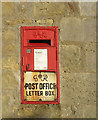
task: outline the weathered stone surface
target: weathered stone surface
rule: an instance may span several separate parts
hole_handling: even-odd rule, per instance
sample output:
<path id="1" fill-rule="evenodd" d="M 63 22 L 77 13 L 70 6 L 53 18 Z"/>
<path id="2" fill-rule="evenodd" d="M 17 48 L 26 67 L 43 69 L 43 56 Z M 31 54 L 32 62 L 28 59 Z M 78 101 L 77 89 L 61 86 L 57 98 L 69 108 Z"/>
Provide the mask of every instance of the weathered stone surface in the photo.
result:
<path id="1" fill-rule="evenodd" d="M 85 109 L 85 105 L 90 105 L 94 104 L 95 106 L 96 102 L 96 74 L 84 73 L 62 73 L 61 82 L 61 104 L 62 112 L 61 112 L 63 117 L 79 117 L 79 118 L 82 117 L 87 117 L 85 116 L 86 114 L 83 116 L 83 113 L 87 111 L 83 110 Z M 94 114 L 91 114 L 95 116 L 95 111 L 94 113 L 93 111 Z M 93 110 L 93 105 L 92 108 Z M 65 114 L 62 113 L 64 112 Z"/>
<path id="2" fill-rule="evenodd" d="M 8 20 L 8 18 L 13 16 L 15 12 L 14 9 L 14 3 L 12 2 L 4 2 L 2 5 L 2 16 L 7 18 Z"/>
<path id="3" fill-rule="evenodd" d="M 44 2 L 40 3 L 34 3 L 34 17 L 38 18 L 41 14 L 41 17 L 45 16 L 43 17 L 46 18 L 44 17 L 48 18 L 47 17 L 53 18 L 54 17 L 55 18 L 57 16 L 78 16 L 79 14 L 79 10 L 78 3 L 70 2 L 69 3 L 65 2 L 60 2 L 62 3 L 58 2 Z"/>
<path id="4" fill-rule="evenodd" d="M 7 45 L 6 44 L 10 44 L 11 43 L 12 45 L 15 44 L 15 40 L 16 40 L 16 32 L 15 32 L 15 29 L 12 28 L 12 29 L 9 28 L 9 29 L 3 29 L 3 32 L 2 32 L 2 37 L 4 39 L 4 41 L 2 41 L 2 45 L 7 47 Z M 14 50 L 13 52 L 15 52 Z M 11 42 L 9 43 L 9 42 Z"/>
<path id="5" fill-rule="evenodd" d="M 0 1 L 0 120 L 2 117 L 2 85 L 1 87 L 2 83 L 2 6 Z"/>
<path id="6" fill-rule="evenodd" d="M 1 0 L 1 2 L 14 2 L 16 0 L 6 0 L 8 1 L 4 0 Z"/>
<path id="7" fill-rule="evenodd" d="M 90 44 L 86 44 L 85 47 L 86 63 L 85 61 L 86 68 L 86 72 L 96 72 L 96 43 L 88 43 Z"/>
<path id="8" fill-rule="evenodd" d="M 27 0 L 18 0 L 21 2 L 27 2 Z"/>
<path id="9" fill-rule="evenodd" d="M 61 117 L 64 118 L 83 118 L 83 106 L 79 105 L 74 106 L 76 105 L 69 105 L 71 106 L 66 105 L 62 105 L 61 114 L 62 112 Z"/>
<path id="10" fill-rule="evenodd" d="M 42 104 L 44 105 L 31 105 L 26 107 L 25 105 L 25 108 L 22 104 L 20 107 L 18 112 L 18 116 L 20 117 L 24 117 L 29 118 L 27 117 L 32 118 L 60 118 L 61 114 L 60 109 L 61 111 L 60 106 L 61 105 L 48 105 Z M 56 112 L 53 112 L 54 111 Z M 25 114 L 26 113 L 28 114 Z"/>
<path id="11" fill-rule="evenodd" d="M 84 42 L 91 41 L 96 41 L 96 20 L 91 18 L 86 18 L 82 19 L 74 17 L 75 18 L 65 18 L 64 16 L 60 22 L 60 35 L 61 33 L 60 38 L 61 40 L 70 41 L 86 41 Z"/>
<path id="12" fill-rule="evenodd" d="M 2 41 L 2 70 L 2 88 L 3 86 L 2 98 L 3 104 L 2 102 L 3 110 L 2 108 L 3 117 L 12 118 L 25 118 L 23 117 L 29 118 L 33 118 L 31 117 L 38 118 L 78 118 L 95 117 L 96 95 L 96 87 L 95 58 L 96 50 L 95 46 L 95 42 L 96 38 L 95 33 L 96 22 L 93 13 L 94 12 L 91 4 L 70 2 L 72 3 L 60 3 L 40 2 L 34 3 L 18 2 L 16 3 L 3 3 L 2 10 L 2 20 L 3 24 L 2 29 L 3 36 Z M 50 26 L 54 25 L 59 26 L 60 31 L 59 34 L 59 38 L 60 54 L 59 52 L 60 60 L 60 105 L 51 105 L 47 104 L 39 105 L 32 104 L 32 105 L 21 104 L 21 86 L 20 63 L 20 25 L 41 26 L 46 26 L 50 25 Z M 90 7 L 84 7 L 90 5 Z"/>
<path id="13" fill-rule="evenodd" d="M 98 33 L 97 35 L 98 31 L 98 18 L 96 18 L 96 42 L 98 42 Z"/>
<path id="14" fill-rule="evenodd" d="M 83 16 L 96 16 L 96 2 L 81 2 L 79 3 L 80 11 L 80 15 Z"/>
<path id="15" fill-rule="evenodd" d="M 73 18 L 69 17 L 71 18 L 64 18 L 66 17 L 62 18 L 62 20 L 60 22 L 60 39 L 63 40 L 70 41 L 68 40 L 73 41 L 82 41 L 83 39 L 83 29 L 82 22 L 80 18 Z"/>
<path id="16" fill-rule="evenodd" d="M 98 18 L 98 2 L 96 2 L 96 18 Z"/>
<path id="17" fill-rule="evenodd" d="M 18 69 L 16 70 L 19 70 L 19 63 L 18 59 L 19 61 L 18 56 L 19 46 L 17 46 L 16 35 L 15 29 L 7 29 L 9 30 L 4 30 L 2 37 L 3 36 L 2 46 L 4 49 L 2 51 L 3 56 L 2 57 L 2 68 L 9 68 L 14 70 Z"/>
<path id="18" fill-rule="evenodd" d="M 60 104 L 73 105 L 77 105 L 77 104 L 81 105 L 86 104 L 84 105 L 88 104 L 90 105 L 91 104 L 95 104 L 96 102 L 96 74 L 90 73 L 67 73 L 63 72 L 62 74 L 61 81 L 61 99 L 62 103 Z"/>
<path id="19" fill-rule="evenodd" d="M 96 118 L 96 108 L 95 104 L 93 105 L 88 105 L 84 106 L 84 108 L 83 117 L 88 118 Z"/>
<path id="20" fill-rule="evenodd" d="M 60 44 L 62 44 L 60 47 L 60 66 L 62 67 L 62 71 L 69 72 L 74 72 L 72 73 L 79 72 L 96 72 L 96 43 L 90 43 L 92 42 L 87 43 L 77 42 L 72 42 L 60 41 Z"/>
<path id="21" fill-rule="evenodd" d="M 17 19 L 18 16 L 18 19 L 28 19 L 32 18 L 33 20 L 34 12 L 34 4 L 32 1 L 31 3 L 29 2 L 30 3 L 24 2 L 16 2 L 15 5 L 15 11 L 16 15 L 13 17 Z"/>
<path id="22" fill-rule="evenodd" d="M 82 52 L 84 52 L 80 49 L 82 48 L 78 45 L 68 44 L 64 45 L 63 44 L 60 48 L 60 64 L 62 68 L 63 71 L 67 72 L 71 72 L 75 73 L 76 72 L 80 72 L 85 71 L 85 67 L 84 62 L 85 59 L 83 58 L 84 56 Z"/>
<path id="23" fill-rule="evenodd" d="M 2 78 L 2 82 L 3 80 L 2 85 L 2 89 L 6 89 L 4 90 L 9 89 L 19 89 L 19 81 L 20 83 L 19 79 L 18 74 L 19 76 L 18 71 L 13 71 L 12 69 L 12 71 L 7 69 L 3 69 Z"/>
<path id="24" fill-rule="evenodd" d="M 16 114 L 18 114 L 14 112 L 14 108 L 18 106 L 17 105 L 20 103 L 19 98 L 19 91 L 18 93 L 17 89 L 13 90 L 6 90 L 8 89 L 2 91 L 2 117 L 5 118 L 10 118 L 8 117 L 12 118 L 17 117 Z"/>
<path id="25" fill-rule="evenodd" d="M 83 31 L 80 32 L 83 32 L 83 37 L 82 37 L 85 42 L 90 41 L 96 42 L 96 19 L 94 18 L 95 19 L 91 18 L 84 18 L 82 22 L 84 23 L 82 23 L 83 27 Z"/>
<path id="26" fill-rule="evenodd" d="M 0 120 L 2 117 L 2 95 L 1 86 L 0 89 Z M 0 76 L 1 78 L 1 74 Z M 1 81 L 0 83 L 1 85 Z"/>
<path id="27" fill-rule="evenodd" d="M 11 106 L 11 103 L 10 106 L 12 110 L 10 115 L 12 119 L 13 118 L 15 117 L 22 118 L 60 118 L 62 113 L 61 112 L 61 106 L 59 105 L 50 105 L 46 104 L 40 105 L 32 105 L 34 104 L 30 105 L 26 104 L 28 105 L 24 104 L 26 105 L 23 104 L 21 104 L 19 105 L 15 104 Z M 4 110 L 3 113 L 4 115 Z M 20 102 L 19 100 L 18 102 Z M 56 112 L 53 112 L 54 111 Z"/>
<path id="28" fill-rule="evenodd" d="M 98 74 L 96 74 L 96 88 L 98 85 Z M 98 89 L 96 89 L 96 101 L 98 98 Z M 97 104 L 96 105 L 96 112 L 97 114 L 98 109 Z M 96 114 L 96 118 L 98 118 L 98 115 Z"/>
<path id="29" fill-rule="evenodd" d="M 6 95 L 7 96 L 2 95 L 2 117 L 6 117 L 4 118 L 10 117 L 11 107 L 10 108 L 9 103 L 8 100 L 9 102 L 9 97 Z"/>
<path id="30" fill-rule="evenodd" d="M 33 2 L 40 2 L 40 0 L 33 0 Z M 32 0 L 27 0 L 27 2 L 32 2 Z"/>
<path id="31" fill-rule="evenodd" d="M 3 25 L 4 24 L 8 26 L 16 26 L 18 24 L 23 24 L 21 25 L 25 24 L 25 25 L 33 23 L 32 22 L 32 20 L 27 18 L 28 19 L 20 19 L 16 20 L 18 19 L 14 20 L 7 20 L 3 21 Z"/>
<path id="32" fill-rule="evenodd" d="M 16 56 L 12 55 L 13 56 L 9 55 L 8 57 L 3 57 L 2 60 L 3 61 L 2 64 L 2 68 L 5 69 L 19 70 L 19 63 L 17 59 L 18 59 Z"/>
<path id="33" fill-rule="evenodd" d="M 52 17 L 58 15 L 64 15 L 66 13 L 67 9 L 66 10 L 67 3 L 58 3 L 54 2 L 54 3 L 49 2 L 51 3 L 47 2 L 46 3 L 44 2 L 40 3 L 34 3 L 34 17 L 39 17 L 39 16 L 43 17 L 44 15 L 44 18 L 48 16 L 48 17 Z M 60 4 L 62 5 L 59 5 Z"/>
<path id="34" fill-rule="evenodd" d="M 41 20 L 37 20 L 36 23 L 41 25 L 45 25 L 43 26 L 48 25 L 52 25 L 53 24 L 53 20 L 51 19 L 43 19 Z"/>

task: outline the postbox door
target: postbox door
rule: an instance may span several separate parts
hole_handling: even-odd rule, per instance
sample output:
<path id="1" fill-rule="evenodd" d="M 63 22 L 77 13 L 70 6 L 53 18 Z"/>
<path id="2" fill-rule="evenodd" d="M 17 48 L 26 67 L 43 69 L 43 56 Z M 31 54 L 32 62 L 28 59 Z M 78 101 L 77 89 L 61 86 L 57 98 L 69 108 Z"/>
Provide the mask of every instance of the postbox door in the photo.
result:
<path id="1" fill-rule="evenodd" d="M 56 71 L 56 47 L 46 47 L 48 48 L 44 47 L 32 47 L 34 48 L 30 47 L 25 47 L 24 50 L 23 64 L 24 62 L 23 66 L 24 65 L 23 69 L 24 67 L 24 71 L 30 71 L 39 70 L 43 70 L 50 71 L 48 70 L 52 71 Z M 39 54 L 35 53 L 38 51 L 39 52 L 44 52 L 42 53 L 37 53 Z M 47 55 L 42 55 L 45 54 Z M 45 67 L 47 68 L 44 68 Z"/>

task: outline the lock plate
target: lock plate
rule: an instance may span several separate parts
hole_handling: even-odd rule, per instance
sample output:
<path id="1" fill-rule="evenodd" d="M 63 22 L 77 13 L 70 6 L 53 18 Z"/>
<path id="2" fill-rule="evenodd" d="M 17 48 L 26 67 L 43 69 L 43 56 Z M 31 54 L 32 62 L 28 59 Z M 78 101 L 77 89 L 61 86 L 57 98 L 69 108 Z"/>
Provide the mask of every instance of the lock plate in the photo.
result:
<path id="1" fill-rule="evenodd" d="M 31 49 L 27 49 L 27 53 L 31 53 Z"/>

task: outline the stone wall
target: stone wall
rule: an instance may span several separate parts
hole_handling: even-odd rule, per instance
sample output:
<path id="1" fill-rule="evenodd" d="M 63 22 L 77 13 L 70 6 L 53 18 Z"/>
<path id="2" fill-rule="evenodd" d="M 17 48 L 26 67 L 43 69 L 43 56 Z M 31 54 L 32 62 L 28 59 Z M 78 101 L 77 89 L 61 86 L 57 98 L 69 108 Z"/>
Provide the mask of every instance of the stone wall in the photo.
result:
<path id="1" fill-rule="evenodd" d="M 29 3 L 23 2 L 2 2 L 2 118 L 22 118 L 26 117 L 33 118 L 31 117 L 38 118 L 92 118 L 96 117 L 96 3 L 78 3 L 76 2 L 72 3 L 64 2 L 66 3 L 48 2 L 27 2 Z M 21 104 L 21 88 L 20 67 L 20 25 L 41 26 L 59 26 L 59 45 L 60 67 L 60 104 L 56 105 L 48 104 L 39 105 L 33 104 Z"/>

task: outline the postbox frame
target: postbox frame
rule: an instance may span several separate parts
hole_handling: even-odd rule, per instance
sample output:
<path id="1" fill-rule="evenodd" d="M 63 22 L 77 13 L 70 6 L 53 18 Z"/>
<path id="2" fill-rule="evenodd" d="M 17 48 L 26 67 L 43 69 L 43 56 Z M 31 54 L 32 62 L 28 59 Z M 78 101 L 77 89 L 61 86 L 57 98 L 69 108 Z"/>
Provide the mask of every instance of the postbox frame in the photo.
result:
<path id="1" fill-rule="evenodd" d="M 58 32 L 58 27 L 56 26 L 21 26 L 21 104 L 59 104 L 60 102 L 60 88 L 59 73 L 59 47 Z M 57 58 L 56 56 L 57 60 L 56 59 L 57 63 L 56 61 L 57 65 L 56 63 L 57 68 L 56 70 L 57 76 L 57 101 L 24 101 L 24 81 L 22 80 L 24 80 L 23 76 L 24 78 L 23 73 L 23 48 L 24 34 L 25 29 L 26 30 L 50 30 L 54 31 L 55 35 L 56 43 L 57 44 L 56 47 L 56 54 Z M 49 70 L 33 70 L 36 72 L 40 72 L 38 71 L 45 72 L 52 72 L 52 69 L 51 71 Z M 37 46 L 37 49 L 40 49 L 40 46 Z"/>

